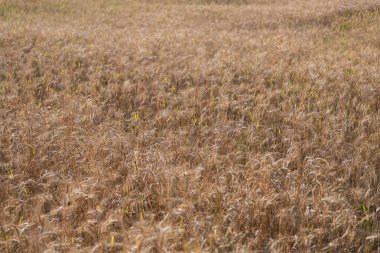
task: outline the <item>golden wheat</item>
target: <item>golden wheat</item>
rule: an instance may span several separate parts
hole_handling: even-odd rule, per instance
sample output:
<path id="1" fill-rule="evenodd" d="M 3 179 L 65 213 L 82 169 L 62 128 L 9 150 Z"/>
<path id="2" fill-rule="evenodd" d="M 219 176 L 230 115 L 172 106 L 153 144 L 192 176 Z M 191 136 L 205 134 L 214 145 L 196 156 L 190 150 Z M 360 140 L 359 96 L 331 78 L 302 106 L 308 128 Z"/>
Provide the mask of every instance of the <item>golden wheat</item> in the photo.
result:
<path id="1" fill-rule="evenodd" d="M 107 0 L 44 0 L 40 1 L 0 0 L 0 252 L 290 252 L 377 252 L 380 246 L 380 4 L 373 0 L 334 1 L 249 0 L 139 1 Z"/>

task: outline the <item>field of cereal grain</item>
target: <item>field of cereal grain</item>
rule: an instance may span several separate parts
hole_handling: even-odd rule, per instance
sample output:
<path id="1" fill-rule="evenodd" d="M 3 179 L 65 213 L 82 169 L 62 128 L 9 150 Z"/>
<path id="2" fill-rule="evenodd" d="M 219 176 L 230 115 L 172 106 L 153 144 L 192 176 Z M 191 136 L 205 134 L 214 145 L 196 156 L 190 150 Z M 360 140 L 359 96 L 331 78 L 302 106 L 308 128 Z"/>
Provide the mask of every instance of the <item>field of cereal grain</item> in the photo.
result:
<path id="1" fill-rule="evenodd" d="M 0 252 L 335 252 L 380 252 L 380 2 L 373 0 L 307 0 L 196 0 L 190 1 L 160 0 L 0 0 Z"/>

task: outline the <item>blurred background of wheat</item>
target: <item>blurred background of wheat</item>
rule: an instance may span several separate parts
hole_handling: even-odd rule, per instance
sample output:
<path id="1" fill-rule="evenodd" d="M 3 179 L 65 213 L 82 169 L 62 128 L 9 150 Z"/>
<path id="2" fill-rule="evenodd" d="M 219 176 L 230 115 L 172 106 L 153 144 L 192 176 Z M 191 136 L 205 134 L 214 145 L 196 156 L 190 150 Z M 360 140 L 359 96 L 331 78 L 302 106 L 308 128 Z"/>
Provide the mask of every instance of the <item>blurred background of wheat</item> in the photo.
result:
<path id="1" fill-rule="evenodd" d="M 380 26 L 379 2 L 367 0 L 335 1 L 245 0 L 196 1 L 48 0 L 34 1 L 0 0 L 0 252 L 173 252 L 178 251 L 245 252 L 374 252 L 380 247 Z"/>

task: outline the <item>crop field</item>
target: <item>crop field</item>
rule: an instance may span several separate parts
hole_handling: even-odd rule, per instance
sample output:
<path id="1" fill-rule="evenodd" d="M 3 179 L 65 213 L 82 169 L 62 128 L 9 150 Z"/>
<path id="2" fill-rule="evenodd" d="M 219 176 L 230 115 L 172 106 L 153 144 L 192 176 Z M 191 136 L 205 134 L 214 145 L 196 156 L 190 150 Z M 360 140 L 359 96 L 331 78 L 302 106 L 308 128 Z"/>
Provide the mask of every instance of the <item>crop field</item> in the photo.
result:
<path id="1" fill-rule="evenodd" d="M 376 0 L 162 0 L 0 0 L 0 253 L 23 252 L 282 252 L 380 252 L 380 2 Z"/>

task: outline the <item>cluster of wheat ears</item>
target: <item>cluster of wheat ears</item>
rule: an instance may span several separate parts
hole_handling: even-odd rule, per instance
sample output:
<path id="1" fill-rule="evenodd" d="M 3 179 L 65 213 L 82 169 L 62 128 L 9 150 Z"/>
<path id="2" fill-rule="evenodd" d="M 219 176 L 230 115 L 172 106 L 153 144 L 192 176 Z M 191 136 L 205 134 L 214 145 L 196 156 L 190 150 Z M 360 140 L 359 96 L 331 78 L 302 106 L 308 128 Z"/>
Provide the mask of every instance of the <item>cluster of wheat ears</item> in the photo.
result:
<path id="1" fill-rule="evenodd" d="M 234 1 L 124 0 L 0 0 L 0 252 L 285 252 L 379 252 L 380 238 L 380 7 L 378 0 L 238 0 Z"/>

